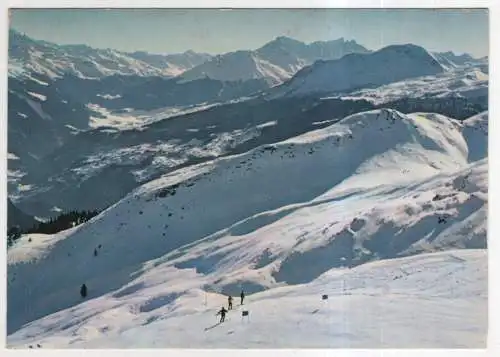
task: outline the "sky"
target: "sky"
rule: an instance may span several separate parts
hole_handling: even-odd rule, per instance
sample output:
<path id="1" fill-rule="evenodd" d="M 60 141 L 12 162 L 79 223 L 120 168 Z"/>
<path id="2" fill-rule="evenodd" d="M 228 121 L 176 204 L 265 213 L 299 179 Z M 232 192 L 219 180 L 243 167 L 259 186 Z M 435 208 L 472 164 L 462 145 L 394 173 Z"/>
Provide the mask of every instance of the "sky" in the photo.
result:
<path id="1" fill-rule="evenodd" d="M 195 51 L 216 54 L 245 49 L 255 49 L 278 36 L 288 36 L 307 43 L 320 40 L 332 40 L 342 37 L 355 40 L 372 51 L 388 45 L 412 43 L 425 47 L 429 51 L 453 51 L 457 53 L 467 52 L 477 57 L 489 55 L 488 14 L 487 9 L 408 9 L 394 10 L 376 9 L 237 9 L 229 10 L 207 9 L 151 9 L 12 9 L 10 27 L 34 38 L 62 44 L 84 44 L 97 48 L 110 48 L 128 52 L 143 51 L 154 53 L 179 53 L 190 49 Z"/>

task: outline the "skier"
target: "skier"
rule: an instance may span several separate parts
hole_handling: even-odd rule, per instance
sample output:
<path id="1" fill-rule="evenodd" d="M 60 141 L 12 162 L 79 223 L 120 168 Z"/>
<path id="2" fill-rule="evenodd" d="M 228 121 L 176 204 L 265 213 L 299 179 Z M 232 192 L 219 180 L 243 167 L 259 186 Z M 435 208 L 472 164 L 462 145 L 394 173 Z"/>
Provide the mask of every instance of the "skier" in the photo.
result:
<path id="1" fill-rule="evenodd" d="M 84 298 L 87 296 L 87 288 L 85 284 L 82 284 L 80 291 L 81 297 Z"/>
<path id="2" fill-rule="evenodd" d="M 233 300 L 232 296 L 228 296 L 228 310 L 232 310 L 233 305 L 232 304 L 232 300 Z"/>
<path id="3" fill-rule="evenodd" d="M 225 316 L 228 311 L 223 307 L 222 307 L 220 311 L 216 314 L 216 316 L 221 315 L 220 323 L 224 322 L 225 320 Z"/>
<path id="4" fill-rule="evenodd" d="M 240 296 L 241 300 L 240 304 L 243 305 L 243 303 L 245 295 L 243 290 L 242 289 Z"/>

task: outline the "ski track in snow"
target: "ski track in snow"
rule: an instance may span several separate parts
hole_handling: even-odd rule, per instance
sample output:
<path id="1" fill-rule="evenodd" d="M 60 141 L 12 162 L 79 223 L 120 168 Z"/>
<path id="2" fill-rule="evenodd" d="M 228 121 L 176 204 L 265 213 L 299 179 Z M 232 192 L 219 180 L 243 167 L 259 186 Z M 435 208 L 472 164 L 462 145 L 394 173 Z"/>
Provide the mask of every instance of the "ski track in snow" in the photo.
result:
<path id="1" fill-rule="evenodd" d="M 242 347 L 246 348 L 293 347 L 484 347 L 487 327 L 487 256 L 486 245 L 488 173 L 487 148 L 487 112 L 460 123 L 442 115 L 419 113 L 405 115 L 392 110 L 377 110 L 352 115 L 329 127 L 241 154 L 181 169 L 143 185 L 87 223 L 53 236 L 24 236 L 8 253 L 8 346 L 26 348 L 28 344 L 40 343 L 44 347 L 96 348 L 103 347 Z M 205 332 L 205 328 L 216 324 L 215 312 L 227 301 L 221 294 L 238 295 L 241 288 L 246 290 L 250 321 L 242 320 L 238 312 L 230 312 L 228 321 Z M 84 281 L 89 288 L 88 300 L 82 301 L 77 291 Z M 322 302 L 321 294 L 329 294 L 330 298 Z M 97 258 L 91 253 L 100 245 Z"/>

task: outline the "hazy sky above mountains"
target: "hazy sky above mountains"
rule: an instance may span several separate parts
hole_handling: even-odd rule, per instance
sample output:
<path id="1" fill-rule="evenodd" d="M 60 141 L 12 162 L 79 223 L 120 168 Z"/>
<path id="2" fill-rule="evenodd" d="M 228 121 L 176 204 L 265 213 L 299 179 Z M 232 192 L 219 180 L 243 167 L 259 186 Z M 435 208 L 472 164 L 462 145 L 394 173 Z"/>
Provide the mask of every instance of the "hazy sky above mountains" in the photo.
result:
<path id="1" fill-rule="evenodd" d="M 488 55 L 489 48 L 488 25 L 488 11 L 480 9 L 469 10 L 449 9 L 441 10 L 407 9 L 395 10 L 315 9 L 268 10 L 262 9 L 240 10 L 194 9 L 189 10 L 167 9 L 46 9 L 19 9 L 11 12 L 11 27 L 31 37 L 61 44 L 85 44 L 98 48 L 110 48 L 131 52 L 139 50 L 155 53 L 172 53 L 183 52 L 189 49 L 214 54 L 243 49 L 255 49 L 278 36 L 288 36 L 307 43 L 319 40 L 332 40 L 341 37 L 355 40 L 369 49 L 375 50 L 391 44 L 415 43 L 431 51 L 444 51 L 467 52 L 477 57 Z"/>

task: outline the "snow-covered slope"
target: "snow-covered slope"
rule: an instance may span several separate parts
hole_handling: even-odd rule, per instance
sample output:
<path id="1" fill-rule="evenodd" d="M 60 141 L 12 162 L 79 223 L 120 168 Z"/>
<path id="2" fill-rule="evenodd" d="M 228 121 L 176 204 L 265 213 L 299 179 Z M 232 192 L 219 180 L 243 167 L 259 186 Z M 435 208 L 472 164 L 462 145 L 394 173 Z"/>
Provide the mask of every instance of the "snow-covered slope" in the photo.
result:
<path id="1" fill-rule="evenodd" d="M 378 86 L 410 78 L 442 73 L 444 69 L 440 63 L 423 48 L 415 45 L 392 45 L 375 52 L 366 54 L 353 54 L 347 55 L 337 60 L 319 61 L 301 70 L 291 79 L 271 92 L 275 95 L 303 95 L 321 92 L 344 92 L 362 88 Z"/>
<path id="2" fill-rule="evenodd" d="M 29 165 L 21 165 L 20 160 L 9 160 L 9 169 L 13 172 L 12 181 L 9 185 L 9 194 L 25 212 L 46 218 L 53 205 L 65 210 L 105 208 L 122 198 L 134 188 L 145 182 L 184 166 L 209 160 L 219 156 L 244 152 L 261 145 L 273 143 L 328 125 L 328 121 L 338 120 L 351 113 L 373 109 L 369 102 L 334 100 L 322 101 L 298 100 L 294 98 L 271 101 L 259 100 L 240 100 L 222 105 L 204 105 L 199 107 L 185 108 L 172 118 L 172 108 L 164 108 L 160 111 L 141 111 L 127 110 L 116 114 L 99 106 L 88 106 L 99 113 L 91 115 L 92 123 L 97 129 L 77 132 L 60 148 Z M 32 146 L 17 146 L 9 141 L 12 146 L 12 153 L 25 158 L 22 151 Z M 33 133 L 33 143 L 40 136 Z M 28 186 L 30 190 L 19 190 Z M 29 143 L 30 135 L 25 140 Z"/>
<path id="3" fill-rule="evenodd" d="M 197 79 L 206 77 L 219 80 L 232 81 L 255 79 L 264 79 L 271 85 L 279 84 L 293 76 L 299 70 L 317 60 L 337 59 L 349 53 L 364 53 L 369 51 L 354 41 L 346 41 L 342 38 L 334 41 L 315 42 L 310 44 L 306 44 L 290 38 L 280 36 L 255 51 L 237 51 L 214 57 L 209 61 L 184 73 L 182 77 L 187 80 Z"/>
<path id="4" fill-rule="evenodd" d="M 484 138 L 488 138 L 488 118 L 489 120 L 488 112 L 484 112 L 468 119 L 463 122 L 463 135 L 466 140 L 469 144 L 468 161 L 475 161 L 480 160 L 488 156 L 488 140 Z"/>
<path id="5" fill-rule="evenodd" d="M 311 132 L 275 145 L 258 148 L 244 154 L 185 168 L 144 185 L 110 208 L 77 229 L 54 236 L 55 243 L 28 259 L 23 251 L 31 251 L 26 236 L 8 252 L 8 332 L 12 333 L 26 323 L 56 312 L 61 312 L 22 330 L 16 335 L 33 340 L 31 327 L 48 336 L 54 334 L 55 343 L 68 344 L 66 339 L 57 341 L 58 332 L 49 332 L 46 323 L 76 333 L 76 338 L 89 339 L 85 331 L 96 337 L 108 330 L 106 320 L 117 314 L 126 320 L 139 318 L 146 324 L 159 317 L 145 314 L 160 309 L 186 315 L 189 311 L 175 310 L 179 301 L 200 300 L 201 289 L 237 294 L 241 286 L 249 293 L 295 284 L 310 283 L 332 268 L 353 267 L 368 261 L 452 248 L 486 248 L 488 174 L 486 152 L 479 161 L 471 161 L 468 137 L 462 136 L 463 124 L 440 115 L 418 113 L 406 115 L 390 110 L 378 110 L 350 116 L 327 128 Z M 104 311 L 94 316 L 103 326 L 91 327 L 84 322 L 91 318 L 89 311 L 99 306 Z M 90 301 L 82 306 L 78 291 L 82 283 L 88 284 Z M 113 308 L 119 299 L 125 310 Z M 59 323 L 70 315 L 72 319 L 63 326 Z M 136 280 L 150 274 L 152 280 Z M 158 290 L 147 290 L 156 285 Z"/>
<path id="6" fill-rule="evenodd" d="M 458 68 L 434 75 L 420 77 L 407 79 L 380 86 L 376 88 L 366 88 L 348 93 L 348 94 L 336 96 L 342 98 L 356 99 L 356 98 L 368 100 L 377 104 L 386 103 L 398 100 L 403 100 L 411 98 L 420 98 L 424 99 L 435 98 L 464 98 L 473 102 L 478 98 L 484 97 L 488 98 L 489 76 L 478 68 L 471 67 L 469 68 Z"/>
<path id="7" fill-rule="evenodd" d="M 224 323 L 219 325 L 214 315 L 219 307 L 226 304 L 226 297 L 215 293 L 205 293 L 196 287 L 204 277 L 189 270 L 172 269 L 160 266 L 150 270 L 119 291 L 80 304 L 71 309 L 41 319 L 8 337 L 8 346 L 15 348 L 184 348 L 486 348 L 488 314 L 487 307 L 487 253 L 483 250 L 457 250 L 377 262 L 350 269 L 335 269 L 327 272 L 308 284 L 278 288 L 248 296 L 242 307 L 235 297 L 235 310 L 230 311 Z M 242 309 L 249 311 L 249 318 L 241 318 Z M 320 300 L 323 294 L 328 294 L 328 300 Z"/>
<path id="8" fill-rule="evenodd" d="M 258 57 L 251 51 L 238 51 L 219 56 L 217 56 L 213 59 L 184 73 L 181 77 L 187 81 L 203 78 L 208 78 L 229 81 L 233 81 L 255 79 L 266 79 L 271 84 L 277 84 L 290 77 L 290 74 L 278 66 Z"/>
<path id="9" fill-rule="evenodd" d="M 35 40 L 12 29 L 9 32 L 9 76 L 22 76 L 31 72 L 45 75 L 51 78 L 57 78 L 67 74 L 75 75 L 81 78 L 100 78 L 112 75 L 162 76 L 173 77 L 201 63 L 210 58 L 208 54 L 198 54 L 191 51 L 184 54 L 170 55 L 157 55 L 140 52 L 130 54 L 110 49 L 95 49 L 85 45 L 59 45 L 45 41 Z"/>

